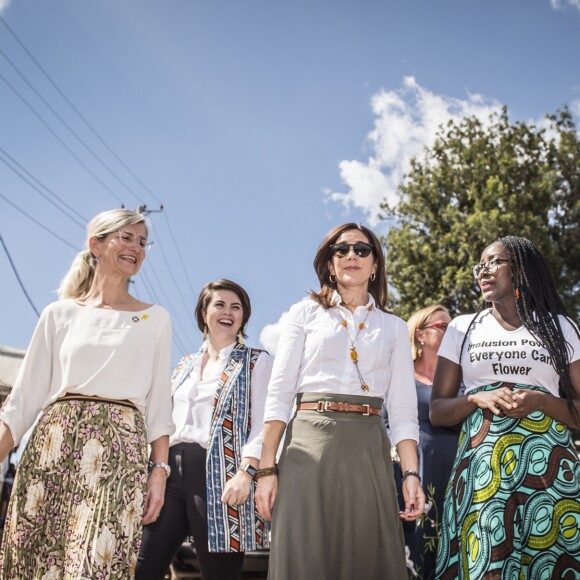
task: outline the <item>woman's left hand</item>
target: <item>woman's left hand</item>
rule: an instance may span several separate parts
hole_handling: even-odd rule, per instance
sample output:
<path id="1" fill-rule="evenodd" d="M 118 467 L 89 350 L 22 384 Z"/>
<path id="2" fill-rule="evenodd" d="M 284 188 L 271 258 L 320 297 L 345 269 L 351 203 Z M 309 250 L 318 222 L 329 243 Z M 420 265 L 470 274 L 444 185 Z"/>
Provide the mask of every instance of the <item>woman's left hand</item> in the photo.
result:
<path id="1" fill-rule="evenodd" d="M 403 512 L 399 512 L 400 519 L 407 521 L 413 521 L 423 514 L 425 503 L 425 497 L 418 478 L 409 475 L 404 481 L 402 485 L 403 496 L 405 503 L 405 509 Z"/>
<path id="2" fill-rule="evenodd" d="M 545 393 L 537 391 L 525 389 L 517 389 L 512 392 L 513 407 L 510 409 L 502 409 L 506 417 L 518 419 L 525 417 L 534 412 L 540 410 L 540 406 L 543 398 L 550 396 Z"/>
<path id="3" fill-rule="evenodd" d="M 237 471 L 235 475 L 226 483 L 221 499 L 222 503 L 225 503 L 231 506 L 245 503 L 249 496 L 252 483 L 252 479 L 250 475 L 241 471 Z"/>
<path id="4" fill-rule="evenodd" d="M 164 503 L 165 488 L 167 476 L 164 470 L 156 468 L 151 471 L 149 475 L 147 485 L 147 492 L 145 500 L 142 524 L 147 525 L 157 520 Z"/>

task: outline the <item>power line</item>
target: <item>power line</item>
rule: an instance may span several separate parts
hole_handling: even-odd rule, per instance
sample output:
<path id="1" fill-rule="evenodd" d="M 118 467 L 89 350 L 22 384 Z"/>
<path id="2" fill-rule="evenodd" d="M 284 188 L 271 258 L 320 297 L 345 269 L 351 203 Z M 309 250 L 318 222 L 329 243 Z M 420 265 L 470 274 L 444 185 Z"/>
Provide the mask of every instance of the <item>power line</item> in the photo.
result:
<path id="1" fill-rule="evenodd" d="M 59 201 L 59 202 L 86 222 L 87 220 L 45 185 L 36 178 L 0 146 L 0 153 L 9 159 L 7 160 L 0 155 L 0 161 L 3 163 L 44 198 L 55 207 L 75 223 L 84 229 L 84 224 L 71 215 L 51 199 L 33 183 L 29 180 L 33 180 Z"/>
<path id="2" fill-rule="evenodd" d="M 0 73 L 0 78 L 30 110 L 69 153 L 94 179 L 122 205 L 124 205 L 120 197 L 115 194 L 78 156 L 73 151 L 47 122 L 43 118 L 27 100 L 12 84 L 4 75 Z"/>
<path id="3" fill-rule="evenodd" d="M 139 197 L 127 183 L 103 161 L 103 160 L 84 140 L 65 120 L 32 84 L 18 68 L 3 50 L 0 47 L 0 53 L 13 69 L 27 85 L 45 105 L 79 142 L 101 165 L 114 178 L 130 193 L 132 194 L 137 201 L 141 201 Z"/>
<path id="4" fill-rule="evenodd" d="M 51 230 L 39 221 L 37 220 L 25 211 L 19 207 L 1 193 L 0 192 L 0 197 L 2 199 L 37 225 L 72 249 L 77 252 L 80 250 L 71 244 L 66 240 Z"/>
<path id="5" fill-rule="evenodd" d="M 49 82 L 53 87 L 83 122 L 87 127 L 109 152 L 134 179 L 161 205 L 161 200 L 151 191 L 110 146 L 60 88 L 31 52 L 24 44 L 0 14 L 0 20 L 16 41 Z"/>
<path id="6" fill-rule="evenodd" d="M 20 277 L 15 265 L 13 261 L 6 245 L 1 234 L 0 235 L 0 242 L 2 245 L 15 275 L 24 294 L 32 308 L 38 317 L 40 317 L 40 313 L 34 304 L 23 283 Z"/>

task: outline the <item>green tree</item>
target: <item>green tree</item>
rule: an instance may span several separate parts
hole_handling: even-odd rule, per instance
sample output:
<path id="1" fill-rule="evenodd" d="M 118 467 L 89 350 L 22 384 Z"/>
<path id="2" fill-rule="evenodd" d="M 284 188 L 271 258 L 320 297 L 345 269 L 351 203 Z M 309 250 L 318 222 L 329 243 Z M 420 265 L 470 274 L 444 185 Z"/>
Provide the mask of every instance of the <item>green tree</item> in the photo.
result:
<path id="1" fill-rule="evenodd" d="M 426 149 L 423 159 L 412 159 L 410 171 L 400 188 L 401 202 L 396 208 L 381 204 L 384 218 L 394 222 L 386 238 L 388 278 L 396 291 L 390 306 L 405 319 L 416 309 L 440 301 L 449 307 L 453 315 L 476 311 L 481 300 L 470 266 L 479 262 L 481 253 L 487 245 L 502 235 L 516 235 L 529 238 L 538 246 L 547 260 L 559 291 L 571 314 L 577 318 L 580 311 L 580 138 L 570 112 L 565 108 L 548 118 L 549 128 L 541 128 L 521 122 L 510 123 L 506 107 L 499 113 L 493 114 L 486 123 L 472 116 L 440 128 L 433 146 Z"/>

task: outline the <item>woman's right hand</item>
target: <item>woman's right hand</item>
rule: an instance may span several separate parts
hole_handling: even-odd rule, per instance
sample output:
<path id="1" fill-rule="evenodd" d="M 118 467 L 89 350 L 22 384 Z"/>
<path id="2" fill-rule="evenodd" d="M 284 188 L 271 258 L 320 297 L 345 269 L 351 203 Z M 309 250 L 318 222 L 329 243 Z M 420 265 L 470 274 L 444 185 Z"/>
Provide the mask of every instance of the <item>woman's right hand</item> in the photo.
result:
<path id="1" fill-rule="evenodd" d="M 479 408 L 491 410 L 495 415 L 501 415 L 504 410 L 511 410 L 514 406 L 513 393 L 508 387 L 502 387 L 487 391 L 481 391 L 472 394 L 468 394 L 468 400 L 478 406 Z"/>
<path id="2" fill-rule="evenodd" d="M 266 521 L 271 521 L 272 517 L 272 512 L 277 495 L 278 489 L 278 479 L 276 475 L 270 475 L 268 476 L 261 477 L 257 480 L 255 497 L 257 510 Z"/>

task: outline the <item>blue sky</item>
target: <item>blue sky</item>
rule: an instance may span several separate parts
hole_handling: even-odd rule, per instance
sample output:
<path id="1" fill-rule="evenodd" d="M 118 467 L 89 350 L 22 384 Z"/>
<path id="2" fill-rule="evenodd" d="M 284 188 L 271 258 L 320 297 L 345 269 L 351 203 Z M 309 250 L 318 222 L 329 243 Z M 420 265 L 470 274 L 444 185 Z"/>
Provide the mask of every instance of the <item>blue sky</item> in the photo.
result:
<path id="1" fill-rule="evenodd" d="M 566 102 L 580 120 L 580 0 L 440 1 L 320 1 L 122 0 L 0 0 L 0 15 L 18 39 L 0 21 L 0 217 L 0 233 L 34 303 L 40 310 L 55 298 L 54 291 L 85 236 L 79 224 L 100 211 L 121 205 L 166 209 L 152 214 L 154 247 L 133 287 L 140 299 L 162 303 L 173 314 L 175 334 L 174 358 L 200 345 L 192 314 L 199 289 L 208 281 L 227 276 L 246 287 L 254 303 L 249 342 L 273 347 L 281 315 L 317 283 L 311 263 L 320 238 L 333 226 L 346 221 L 363 221 L 382 234 L 388 226 L 377 219 L 378 202 L 385 197 L 396 203 L 396 186 L 403 178 L 410 157 L 429 144 L 439 123 L 468 114 L 485 115 L 506 103 L 513 119 L 539 122 Z M 37 319 L 16 279 L 4 250 L 0 247 L 0 344 L 25 348 Z M 7 166 L 14 159 L 40 182 L 43 194 L 59 204 L 44 186 L 69 205 L 67 217 Z M 97 138 L 32 61 L 18 40 L 26 47 L 66 97 L 97 132 Z M 77 137 L 50 110 L 64 120 Z"/>

